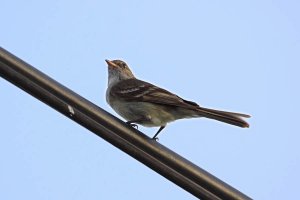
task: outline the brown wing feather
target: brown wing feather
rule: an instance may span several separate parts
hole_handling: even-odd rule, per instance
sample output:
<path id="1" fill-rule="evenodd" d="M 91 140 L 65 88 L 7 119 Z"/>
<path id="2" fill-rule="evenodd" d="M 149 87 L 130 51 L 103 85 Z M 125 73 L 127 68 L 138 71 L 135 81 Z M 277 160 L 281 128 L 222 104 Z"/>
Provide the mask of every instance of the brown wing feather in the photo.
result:
<path id="1" fill-rule="evenodd" d="M 141 101 L 146 102 L 166 105 L 170 106 L 174 106 L 183 107 L 189 109 L 194 109 L 200 107 L 196 103 L 189 101 L 185 100 L 174 94 L 168 91 L 147 82 L 136 79 L 130 79 L 122 81 L 114 86 L 113 87 L 111 91 L 112 95 L 116 96 L 117 98 L 122 99 L 128 101 Z"/>

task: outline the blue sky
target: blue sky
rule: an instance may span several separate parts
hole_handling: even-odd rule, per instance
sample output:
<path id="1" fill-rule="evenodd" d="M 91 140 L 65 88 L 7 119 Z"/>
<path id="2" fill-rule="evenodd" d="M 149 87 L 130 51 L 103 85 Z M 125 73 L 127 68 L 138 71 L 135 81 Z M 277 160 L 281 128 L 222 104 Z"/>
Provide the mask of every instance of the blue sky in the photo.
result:
<path id="1" fill-rule="evenodd" d="M 0 45 L 45 73 L 111 113 L 116 114 L 105 102 L 105 91 L 107 83 L 107 69 L 105 59 L 124 59 L 137 77 L 161 86 L 189 100 L 196 101 L 202 106 L 251 114 L 250 129 L 242 129 L 210 120 L 200 119 L 182 120 L 169 124 L 161 134 L 159 142 L 193 162 L 254 199 L 294 199 L 298 194 L 300 174 L 300 134 L 297 126 L 299 117 L 299 102 L 300 30 L 299 1 L 294 0 L 280 1 L 276 0 L 228 1 L 103 1 L 23 1 L 5 0 L 1 2 L 0 15 L 1 28 L 0 35 Z M 0 79 L 1 100 L 0 169 L 0 199 L 121 199 L 196 199 L 194 197 L 119 150 L 4 80 Z M 153 128 L 140 128 L 151 137 L 157 130 Z"/>

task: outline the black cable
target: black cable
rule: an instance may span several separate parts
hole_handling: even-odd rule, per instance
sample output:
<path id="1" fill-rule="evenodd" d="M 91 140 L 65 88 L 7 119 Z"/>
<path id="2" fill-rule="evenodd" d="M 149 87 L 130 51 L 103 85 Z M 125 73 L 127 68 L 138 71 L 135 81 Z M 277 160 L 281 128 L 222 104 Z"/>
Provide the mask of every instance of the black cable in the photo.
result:
<path id="1" fill-rule="evenodd" d="M 130 127 L 119 119 L 57 82 L 30 65 L 0 47 L 0 74 L 3 78 L 35 97 L 94 133 L 144 164 L 171 181 L 200 199 L 234 199 L 245 200 L 250 198 L 207 172 L 184 158 L 155 141 L 139 131 Z"/>

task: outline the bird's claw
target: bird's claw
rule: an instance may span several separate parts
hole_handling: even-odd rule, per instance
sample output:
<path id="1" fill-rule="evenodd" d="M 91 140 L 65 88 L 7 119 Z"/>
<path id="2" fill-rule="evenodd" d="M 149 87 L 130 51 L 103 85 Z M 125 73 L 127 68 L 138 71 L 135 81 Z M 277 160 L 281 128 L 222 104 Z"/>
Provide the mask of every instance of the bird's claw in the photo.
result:
<path id="1" fill-rule="evenodd" d="M 138 125 L 136 124 L 130 124 L 132 127 L 138 129 Z"/>
<path id="2" fill-rule="evenodd" d="M 152 140 L 157 141 L 159 141 L 159 138 L 157 137 L 153 137 Z"/>
<path id="3" fill-rule="evenodd" d="M 138 125 L 133 123 L 127 122 L 127 124 L 136 129 L 138 129 Z"/>

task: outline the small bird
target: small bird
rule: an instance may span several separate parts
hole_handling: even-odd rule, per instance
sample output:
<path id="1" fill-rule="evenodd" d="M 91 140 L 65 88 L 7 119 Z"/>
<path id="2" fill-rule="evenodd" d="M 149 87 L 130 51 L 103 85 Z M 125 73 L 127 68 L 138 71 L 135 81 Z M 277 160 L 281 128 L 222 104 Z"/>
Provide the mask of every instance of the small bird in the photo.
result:
<path id="1" fill-rule="evenodd" d="M 160 127 L 152 139 L 158 140 L 158 134 L 166 127 L 167 123 L 180 119 L 187 118 L 191 118 L 204 117 L 216 120 L 240 127 L 249 127 L 249 124 L 242 119 L 251 117 L 246 114 L 237 113 L 217 110 L 201 107 L 197 103 L 190 101 L 184 99 L 166 90 L 144 81 L 137 79 L 133 74 L 126 63 L 120 60 L 105 60 L 108 65 L 108 87 L 106 91 L 106 101 L 118 114 L 128 121 L 126 123 L 134 127 L 139 127 L 135 124 L 140 124 L 147 127 Z"/>

